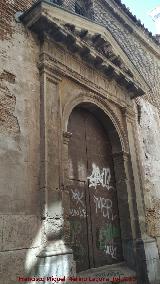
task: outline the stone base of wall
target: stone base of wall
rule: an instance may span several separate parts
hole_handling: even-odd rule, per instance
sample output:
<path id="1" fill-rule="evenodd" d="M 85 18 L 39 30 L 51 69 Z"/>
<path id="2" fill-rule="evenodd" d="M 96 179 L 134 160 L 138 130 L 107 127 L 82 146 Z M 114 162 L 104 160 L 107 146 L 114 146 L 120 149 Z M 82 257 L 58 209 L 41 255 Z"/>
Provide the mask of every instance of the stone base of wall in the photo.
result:
<path id="1" fill-rule="evenodd" d="M 126 283 L 137 284 L 135 271 L 134 271 L 127 267 L 126 263 L 124 262 L 121 263 L 112 265 L 110 265 L 106 266 L 92 269 L 78 274 L 78 277 L 91 279 L 87 282 L 84 283 L 98 283 L 94 281 L 89 281 L 92 279 L 94 280 L 94 278 L 99 279 L 99 281 L 97 282 L 104 283 L 108 283 L 106 284 L 115 283 Z M 104 277 L 104 281 L 102 280 Z M 128 283 L 127 281 L 128 279 Z"/>

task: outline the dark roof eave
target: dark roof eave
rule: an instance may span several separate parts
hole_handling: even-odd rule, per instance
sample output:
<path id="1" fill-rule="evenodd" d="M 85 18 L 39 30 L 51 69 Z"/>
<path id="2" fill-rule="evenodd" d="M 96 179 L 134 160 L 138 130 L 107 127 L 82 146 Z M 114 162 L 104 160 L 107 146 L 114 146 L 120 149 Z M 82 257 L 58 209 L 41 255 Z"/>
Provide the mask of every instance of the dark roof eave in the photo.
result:
<path id="1" fill-rule="evenodd" d="M 121 0 L 113 0 L 123 11 L 130 19 L 132 21 L 146 33 L 154 42 L 157 46 L 160 46 L 160 43 L 156 36 L 153 36 L 152 34 L 148 29 L 144 27 L 144 23 L 143 25 L 140 20 L 136 18 L 136 16 L 132 14 L 126 6 L 125 4 L 122 4 Z M 62 6 L 54 3 L 49 0 L 38 0 L 26 11 L 19 16 L 19 19 L 23 22 L 24 17 L 32 10 L 38 5 L 43 2 L 53 6 L 57 7 L 66 11 L 72 14 L 76 14 L 73 12 L 68 10 Z M 86 19 L 87 18 L 79 15 L 78 16 Z M 93 20 L 89 19 L 88 19 L 89 21 L 94 22 Z"/>
<path id="2" fill-rule="evenodd" d="M 41 3 L 43 2 L 47 2 L 48 4 L 48 0 L 41 0 L 37 2 L 32 6 L 32 7 L 21 16 L 22 22 L 27 23 L 31 19 L 34 14 L 34 12 L 35 8 L 38 12 L 38 16 L 36 17 L 35 15 L 35 22 L 33 19 L 29 25 L 29 26 L 33 31 L 38 32 L 40 36 L 42 31 L 42 33 L 47 32 L 48 34 L 48 30 L 52 31 L 51 32 L 50 36 L 54 39 L 64 43 L 66 45 L 68 45 L 68 39 L 70 42 L 70 49 L 73 49 L 73 52 L 78 52 L 81 57 L 82 57 L 86 62 L 88 57 L 90 56 L 93 62 L 93 67 L 96 62 L 97 64 L 97 59 L 92 56 L 91 51 L 88 52 L 88 50 L 84 44 L 80 45 L 80 46 L 76 44 L 76 39 L 73 34 L 63 28 L 59 26 L 55 23 L 42 14 L 41 7 Z M 114 67 L 112 62 L 105 63 L 104 68 L 103 67 L 103 59 L 99 67 L 102 72 L 107 76 L 111 77 L 124 86 L 130 94 L 132 98 L 139 96 L 143 96 L 144 92 L 136 83 L 131 77 L 126 74 L 121 70 L 118 70 L 116 66 L 115 65 Z M 50 25 L 51 29 L 48 29 L 48 25 Z M 55 35 L 54 33 L 54 28 L 56 31 Z M 42 36 L 43 39 L 43 34 Z"/>

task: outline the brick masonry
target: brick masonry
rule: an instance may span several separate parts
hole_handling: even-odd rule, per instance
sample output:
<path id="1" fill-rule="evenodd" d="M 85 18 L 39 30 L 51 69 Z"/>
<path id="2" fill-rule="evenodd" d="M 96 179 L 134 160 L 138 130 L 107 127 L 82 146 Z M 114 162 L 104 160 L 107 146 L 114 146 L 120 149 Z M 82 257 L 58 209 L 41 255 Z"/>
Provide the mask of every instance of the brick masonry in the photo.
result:
<path id="1" fill-rule="evenodd" d="M 36 255 L 36 251 L 41 241 L 41 225 L 39 209 L 38 187 L 39 179 L 38 173 L 39 169 L 39 115 L 37 111 L 39 108 L 39 73 L 36 64 L 38 59 L 39 49 L 36 43 L 36 39 L 29 33 L 27 33 L 24 27 L 20 23 L 16 23 L 14 17 L 16 11 L 21 11 L 28 8 L 31 4 L 31 1 L 1 1 L 0 6 L 0 10 L 2 13 L 0 28 L 1 45 L 0 56 L 0 150 L 0 157 L 1 161 L 0 172 L 0 276 L 0 282 L 5 284 L 16 283 L 18 275 L 24 275 L 25 265 L 29 270 L 32 265 L 28 260 L 25 264 L 26 255 L 32 254 Z M 32 243 L 39 230 L 39 235 L 36 241 Z"/>
<path id="2" fill-rule="evenodd" d="M 104 9 L 104 1 L 94 1 L 95 20 L 100 23 L 107 27 L 122 48 L 128 56 L 129 58 L 134 64 L 141 75 L 145 80 L 151 88 L 152 94 L 148 94 L 147 99 L 156 106 L 158 105 L 160 108 L 160 96 L 159 98 L 160 90 L 160 63 L 156 56 L 146 48 L 147 47 L 135 37 L 133 33 L 126 28 L 117 20 L 115 18 L 108 9 Z M 147 35 L 145 40 L 149 40 L 147 37 Z"/>

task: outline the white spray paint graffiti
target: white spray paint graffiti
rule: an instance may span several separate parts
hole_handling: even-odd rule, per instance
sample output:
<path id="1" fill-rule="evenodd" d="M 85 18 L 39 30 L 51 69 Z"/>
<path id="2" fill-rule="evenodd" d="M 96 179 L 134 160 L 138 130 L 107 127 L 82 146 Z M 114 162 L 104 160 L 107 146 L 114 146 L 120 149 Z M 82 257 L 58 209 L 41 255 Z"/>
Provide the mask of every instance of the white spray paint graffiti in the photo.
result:
<path id="1" fill-rule="evenodd" d="M 87 216 L 86 211 L 86 210 L 79 207 L 80 208 L 74 209 L 76 208 L 70 209 L 70 215 L 73 217 L 77 217 L 77 216 L 85 218 Z"/>
<path id="2" fill-rule="evenodd" d="M 75 192 L 72 188 L 71 190 L 72 194 L 72 200 L 76 202 L 77 208 L 71 208 L 70 211 L 70 215 L 73 217 L 77 217 L 77 216 L 85 218 L 87 214 L 86 215 L 86 210 L 84 209 L 85 207 L 83 200 L 84 194 L 83 192 L 79 192 L 76 188 Z"/>
<path id="3" fill-rule="evenodd" d="M 84 194 L 82 191 L 81 193 L 77 190 L 73 191 L 71 188 L 72 194 L 72 199 L 75 200 L 76 200 L 76 204 L 80 203 L 83 207 L 85 207 L 83 201 L 82 200 L 84 196 Z"/>
<path id="4" fill-rule="evenodd" d="M 117 247 L 116 247 L 113 245 L 107 245 L 106 248 L 106 252 L 105 250 L 106 254 L 111 255 L 112 258 L 117 259 L 116 255 L 117 257 Z"/>
<path id="5" fill-rule="evenodd" d="M 96 205 L 96 213 L 97 215 L 99 209 L 103 215 L 103 217 L 107 217 L 107 218 L 112 220 L 113 221 L 117 216 L 118 215 L 113 216 L 112 207 L 112 201 L 110 199 L 106 199 L 101 197 L 96 197 L 94 194 L 93 199 L 94 197 L 94 202 Z"/>
<path id="6" fill-rule="evenodd" d="M 89 187 L 95 187 L 95 189 L 96 189 L 98 185 L 103 185 L 101 186 L 107 188 L 107 190 L 114 189 L 114 187 L 112 186 L 110 186 L 111 175 L 110 170 L 109 168 L 103 168 L 101 172 L 99 168 L 99 167 L 94 164 L 92 166 L 92 172 L 91 176 L 87 177 L 88 180 L 89 178 L 90 185 L 89 183 Z"/>

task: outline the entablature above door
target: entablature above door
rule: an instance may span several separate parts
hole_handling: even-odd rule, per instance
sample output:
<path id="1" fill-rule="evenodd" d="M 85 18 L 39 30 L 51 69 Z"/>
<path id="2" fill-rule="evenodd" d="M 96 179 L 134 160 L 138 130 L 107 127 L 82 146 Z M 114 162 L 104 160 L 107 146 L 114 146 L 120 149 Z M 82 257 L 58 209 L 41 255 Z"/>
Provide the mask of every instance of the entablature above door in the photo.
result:
<path id="1" fill-rule="evenodd" d="M 115 80 L 118 85 L 124 87 L 127 91 L 128 95 L 132 98 L 143 95 L 149 91 L 149 87 L 140 75 L 133 64 L 128 58 L 126 54 L 125 54 L 107 28 L 91 21 L 85 18 L 80 17 L 77 15 L 48 2 L 49 1 L 42 0 L 33 5 L 30 9 L 21 16 L 21 20 L 27 27 L 37 34 L 40 40 L 44 40 L 47 37 L 56 42 L 65 48 L 75 56 L 79 57 L 88 65 L 95 70 L 101 73 L 108 78 Z"/>

